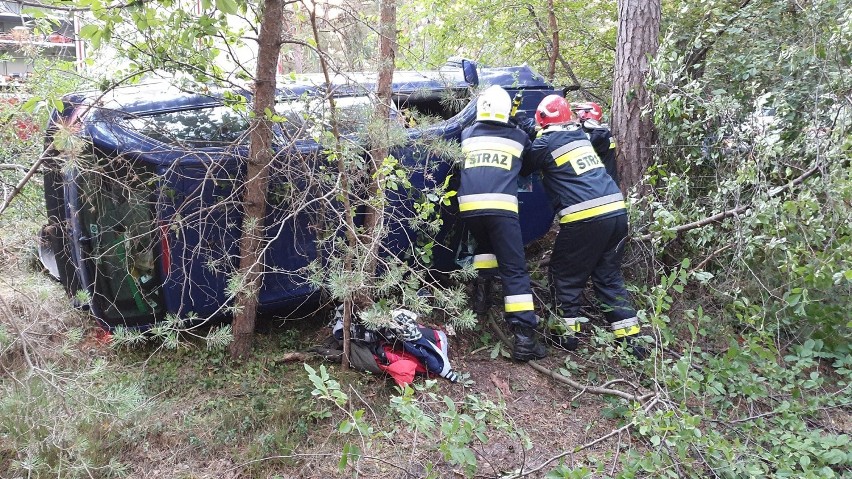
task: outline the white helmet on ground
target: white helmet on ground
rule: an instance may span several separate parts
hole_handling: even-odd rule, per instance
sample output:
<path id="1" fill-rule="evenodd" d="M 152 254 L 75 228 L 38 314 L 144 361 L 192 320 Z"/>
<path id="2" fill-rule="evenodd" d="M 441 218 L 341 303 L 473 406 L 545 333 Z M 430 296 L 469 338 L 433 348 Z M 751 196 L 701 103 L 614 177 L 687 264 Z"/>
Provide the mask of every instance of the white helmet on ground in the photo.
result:
<path id="1" fill-rule="evenodd" d="M 477 121 L 495 121 L 505 123 L 509 122 L 511 107 L 511 100 L 509 95 L 502 87 L 494 85 L 481 92 L 477 100 Z"/>

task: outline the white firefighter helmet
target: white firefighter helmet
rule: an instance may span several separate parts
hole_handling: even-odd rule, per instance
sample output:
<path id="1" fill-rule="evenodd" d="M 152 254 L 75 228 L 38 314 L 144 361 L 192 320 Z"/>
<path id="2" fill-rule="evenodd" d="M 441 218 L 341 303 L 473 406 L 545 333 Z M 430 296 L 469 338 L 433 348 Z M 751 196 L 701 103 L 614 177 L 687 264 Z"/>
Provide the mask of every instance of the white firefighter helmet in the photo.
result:
<path id="1" fill-rule="evenodd" d="M 511 100 L 509 95 L 502 87 L 494 85 L 481 92 L 477 100 L 477 121 L 482 121 L 484 120 L 508 123 L 510 115 L 511 105 Z"/>

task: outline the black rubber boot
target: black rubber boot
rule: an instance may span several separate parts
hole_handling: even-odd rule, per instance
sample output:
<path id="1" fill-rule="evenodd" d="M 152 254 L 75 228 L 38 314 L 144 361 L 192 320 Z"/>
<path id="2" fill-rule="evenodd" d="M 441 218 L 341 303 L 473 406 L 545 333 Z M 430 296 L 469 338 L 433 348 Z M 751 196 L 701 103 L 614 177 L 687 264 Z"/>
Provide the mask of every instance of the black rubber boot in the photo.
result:
<path id="1" fill-rule="evenodd" d="M 635 336 L 628 336 L 621 339 L 627 351 L 635 358 L 640 361 L 647 359 L 650 355 L 650 351 L 642 341 Z"/>
<path id="2" fill-rule="evenodd" d="M 536 333 L 535 329 L 527 326 L 516 326 L 513 328 L 514 340 L 514 344 L 512 357 L 516 360 L 525 362 L 527 361 L 541 359 L 545 358 L 547 354 L 545 346 L 536 340 Z"/>
<path id="3" fill-rule="evenodd" d="M 492 305 L 493 278 L 485 278 L 481 277 L 476 280 L 474 287 L 473 300 L 473 311 L 478 314 L 486 314 Z"/>

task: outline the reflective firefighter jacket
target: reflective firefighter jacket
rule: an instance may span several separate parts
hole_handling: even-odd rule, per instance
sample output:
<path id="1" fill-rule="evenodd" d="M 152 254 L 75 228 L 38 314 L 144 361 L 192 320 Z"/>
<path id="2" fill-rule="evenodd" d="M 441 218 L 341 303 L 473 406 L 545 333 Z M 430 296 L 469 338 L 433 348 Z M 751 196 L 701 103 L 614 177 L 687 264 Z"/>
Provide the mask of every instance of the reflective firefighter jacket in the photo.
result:
<path id="1" fill-rule="evenodd" d="M 462 131 L 462 149 L 465 157 L 461 166 L 461 176 L 458 196 L 460 215 L 464 217 L 486 215 L 518 217 L 517 182 L 521 166 L 521 160 L 525 152 L 529 151 L 530 144 L 529 135 L 515 126 L 485 121 L 479 121 Z"/>
<path id="2" fill-rule="evenodd" d="M 526 176 L 541 169 L 543 176 L 543 185 L 562 224 L 597 219 L 626 214 L 624 199 L 616 183 L 607 173 L 603 163 L 596 153 L 586 134 L 576 126 L 557 126 L 544 129 L 535 140 L 521 170 L 521 175 Z"/>

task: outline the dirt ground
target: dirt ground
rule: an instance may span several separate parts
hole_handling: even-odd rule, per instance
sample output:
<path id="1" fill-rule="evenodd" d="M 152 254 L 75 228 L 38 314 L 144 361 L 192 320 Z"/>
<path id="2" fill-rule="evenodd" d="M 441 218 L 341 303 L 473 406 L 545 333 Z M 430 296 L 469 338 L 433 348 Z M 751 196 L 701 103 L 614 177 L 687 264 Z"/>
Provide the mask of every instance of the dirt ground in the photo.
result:
<path id="1" fill-rule="evenodd" d="M 619 454 L 631 446 L 628 432 L 614 436 L 576 454 L 555 461 L 553 457 L 582 446 L 622 426 L 619 420 L 605 417 L 601 411 L 612 406 L 603 397 L 574 390 L 538 372 L 526 364 L 501 357 L 491 359 L 491 349 L 472 349 L 469 344 L 474 339 L 469 334 L 451 338 L 451 360 L 454 368 L 465 376 L 464 380 L 454 384 L 438 377 L 437 389 L 429 390 L 441 397 L 446 394 L 458 404 L 471 395 L 505 405 L 505 418 L 525 433 L 532 447 L 527 450 L 519 440 L 491 427 L 484 442 L 474 441 L 471 445 L 478 467 L 474 477 L 498 478 L 523 466 L 526 470 L 543 466 L 541 470 L 524 477 L 539 478 L 561 463 L 572 465 L 588 465 L 593 458 L 607 465 L 607 474 L 619 471 Z M 341 473 L 338 468 L 343 442 L 358 442 L 357 436 L 343 437 L 336 431 L 343 415 L 336 414 L 313 425 L 307 437 L 285 458 L 270 458 L 257 464 L 240 462 L 246 455 L 235 452 L 214 458 L 198 454 L 185 440 L 173 435 L 152 435 L 144 446 L 133 452 L 133 478 L 162 477 L 189 478 L 294 478 L 314 479 L 352 477 L 415 478 L 426 477 L 431 464 L 435 466 L 436 477 L 465 477 L 461 466 L 451 466 L 425 437 L 398 430 L 387 437 L 380 434 L 372 438 L 371 447 L 363 451 L 364 459 Z M 350 409 L 365 408 L 368 421 L 379 430 L 392 431 L 388 402 L 396 392 L 391 378 L 371 377 L 357 372 L 341 373 L 337 365 L 325 362 L 330 374 L 339 380 L 350 397 Z M 539 363 L 558 370 L 566 359 L 584 361 L 576 355 L 551 349 L 551 356 Z M 181 423 L 186 409 L 204 402 L 204 397 L 181 403 L 183 408 L 170 410 L 168 421 Z M 437 415 L 443 410 L 443 404 L 425 401 L 421 406 Z M 324 363 L 310 361 L 315 369 Z M 420 392 L 416 397 L 425 399 L 426 393 Z M 425 380 L 419 377 L 415 382 L 422 385 Z"/>
<path id="2" fill-rule="evenodd" d="M 525 477 L 543 477 L 560 463 L 577 466 L 590 463 L 592 458 L 607 465 L 607 472 L 611 474 L 619 470 L 618 457 L 626 447 L 631 447 L 628 432 L 615 435 L 575 454 L 569 454 L 558 460 L 552 459 L 574 449 L 579 448 L 619 428 L 623 423 L 603 416 L 602 409 L 613 407 L 602 396 L 581 392 L 550 378 L 526 364 L 502 357 L 491 358 L 491 348 L 472 348 L 473 334 L 465 334 L 451 338 L 451 360 L 454 368 L 468 379 L 455 384 L 439 379 L 439 395 L 447 394 L 458 403 L 468 394 L 505 404 L 505 415 L 518 428 L 523 430 L 532 445 L 527 451 L 517 439 L 494 430 L 488 436 L 488 441 L 472 445 L 479 465 L 475 477 L 499 477 L 523 467 L 527 470 L 545 467 Z M 365 454 L 379 456 L 395 466 L 365 459 L 359 467 L 361 477 L 426 477 L 425 464 L 431 461 L 440 463 L 438 477 L 465 477 L 460 467 L 451 468 L 437 456 L 425 454 L 412 435 L 399 434 L 394 437 L 392 448 L 383 441 L 375 450 Z M 303 462 L 299 471 L 279 471 L 287 477 L 313 478 L 352 477 L 351 471 L 343 474 L 321 457 Z M 580 355 L 550 348 L 550 357 L 538 363 L 558 371 L 566 360 L 584 362 Z M 306 455 L 321 454 L 327 446 L 323 444 L 314 447 L 309 446 L 303 451 Z M 389 388 L 392 383 L 388 378 L 385 388 Z"/>

